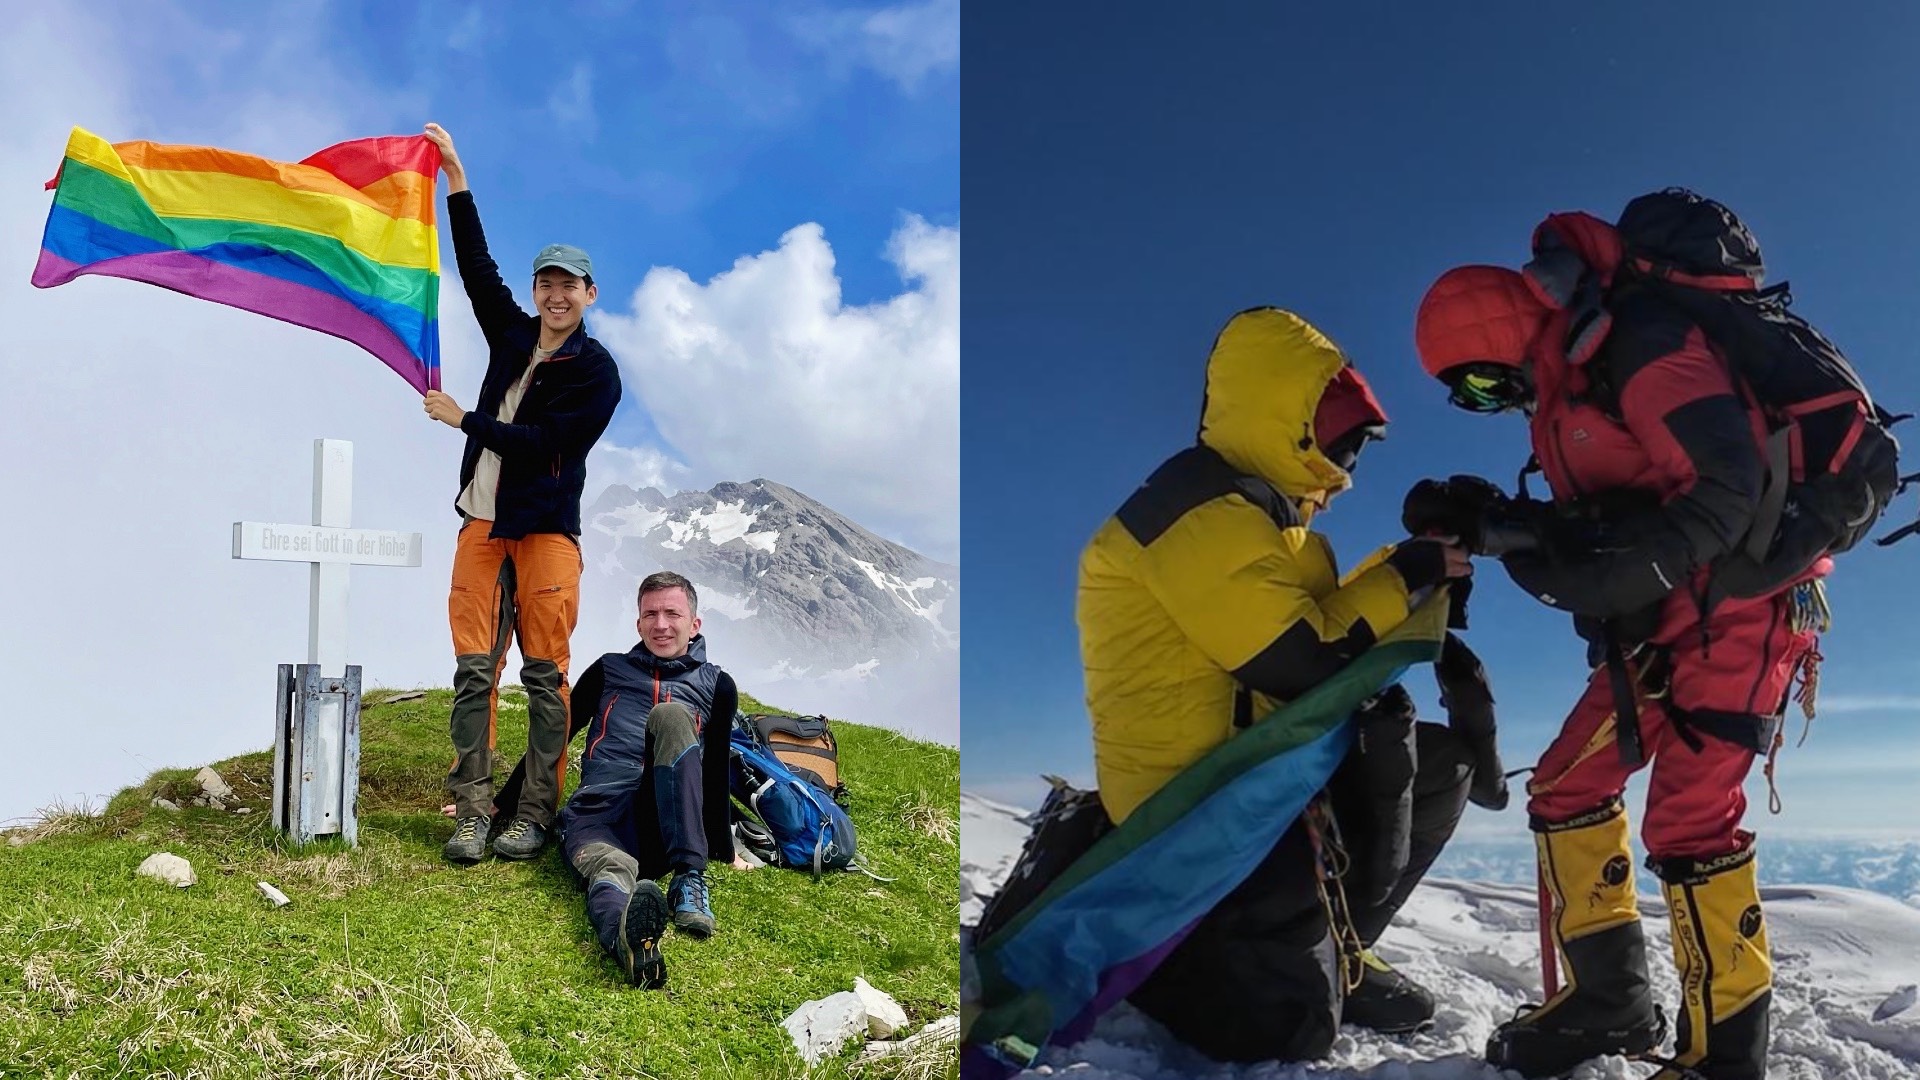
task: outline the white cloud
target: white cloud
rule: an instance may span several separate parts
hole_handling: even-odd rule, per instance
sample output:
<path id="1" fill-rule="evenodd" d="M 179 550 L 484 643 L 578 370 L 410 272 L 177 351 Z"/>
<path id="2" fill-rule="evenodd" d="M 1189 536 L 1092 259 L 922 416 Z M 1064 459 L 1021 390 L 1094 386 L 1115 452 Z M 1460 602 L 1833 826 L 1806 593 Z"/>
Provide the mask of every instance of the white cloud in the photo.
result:
<path id="1" fill-rule="evenodd" d="M 1920 695 L 1904 694 L 1822 694 L 1817 698 L 1816 705 L 1820 714 L 1840 714 L 1882 712 L 1920 712 Z"/>
<path id="2" fill-rule="evenodd" d="M 592 64 L 582 61 L 575 64 L 567 79 L 557 84 L 549 94 L 547 102 L 548 112 L 560 127 L 576 132 L 590 140 L 597 134 L 598 127 L 592 88 Z"/>
<path id="3" fill-rule="evenodd" d="M 894 79 L 905 89 L 913 91 L 928 74 L 958 67 L 960 51 L 960 17 L 958 0 L 928 0 L 924 3 L 891 7 L 875 12 L 864 20 L 860 28 L 869 61 L 876 69 Z"/>
<path id="4" fill-rule="evenodd" d="M 896 82 L 904 90 L 912 94 L 930 74 L 958 68 L 960 56 L 960 0 L 927 0 L 873 10 L 815 13 L 794 20 L 795 35 L 802 41 L 846 60 L 862 63 Z"/>
<path id="5" fill-rule="evenodd" d="M 799 225 L 782 236 L 778 248 L 740 259 L 703 286 L 676 268 L 653 268 L 633 295 L 632 315 L 602 314 L 598 333 L 622 363 L 625 385 L 642 399 L 663 435 L 704 482 L 766 478 L 798 489 L 877 531 L 944 561 L 958 557 L 960 231 L 908 217 L 892 237 L 888 253 L 907 287 L 891 298 L 866 305 L 844 304 L 832 249 L 818 224 Z"/>
<path id="6" fill-rule="evenodd" d="M 679 489 L 683 481 L 689 474 L 687 467 L 657 448 L 623 448 L 604 439 L 590 451 L 587 461 L 588 477 L 584 498 L 589 504 L 609 485 L 623 485 L 636 489 L 653 487 L 668 495 Z"/>
<path id="7" fill-rule="evenodd" d="M 444 39 L 448 48 L 456 52 L 477 53 L 482 50 L 489 38 L 493 37 L 493 28 L 487 16 L 487 10 L 483 5 L 475 4 L 466 8 L 453 22 L 446 32 Z"/>

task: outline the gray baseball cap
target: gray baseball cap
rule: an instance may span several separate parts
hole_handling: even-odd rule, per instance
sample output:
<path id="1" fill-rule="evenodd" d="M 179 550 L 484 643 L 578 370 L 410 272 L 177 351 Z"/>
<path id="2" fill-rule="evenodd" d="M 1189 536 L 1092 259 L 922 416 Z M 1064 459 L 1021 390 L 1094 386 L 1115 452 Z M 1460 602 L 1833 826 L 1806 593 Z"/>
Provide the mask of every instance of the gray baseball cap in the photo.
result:
<path id="1" fill-rule="evenodd" d="M 592 276 L 592 266 L 590 258 L 585 251 L 575 246 L 564 244 L 552 244 L 542 249 L 534 260 L 533 273 L 537 275 L 543 269 L 558 268 L 583 278 Z"/>

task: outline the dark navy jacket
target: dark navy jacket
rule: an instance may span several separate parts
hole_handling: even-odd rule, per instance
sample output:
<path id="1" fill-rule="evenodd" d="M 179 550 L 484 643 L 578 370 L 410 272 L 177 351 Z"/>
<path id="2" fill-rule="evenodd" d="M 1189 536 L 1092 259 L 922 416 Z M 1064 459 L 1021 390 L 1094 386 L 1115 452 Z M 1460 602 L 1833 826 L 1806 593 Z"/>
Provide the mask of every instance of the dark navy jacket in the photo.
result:
<path id="1" fill-rule="evenodd" d="M 584 322 L 535 374 L 510 424 L 495 418 L 509 388 L 524 375 L 538 338 L 539 319 L 521 309 L 489 254 L 471 191 L 448 195 L 449 224 L 458 270 L 489 348 L 489 361 L 478 399 L 460 424 L 467 437 L 456 496 L 471 482 L 482 448 L 499 454 L 502 465 L 491 538 L 518 539 L 533 533 L 581 534 L 580 503 L 586 477 L 586 456 L 608 425 L 622 394 L 618 368 L 607 349 L 586 334 Z"/>
<path id="2" fill-rule="evenodd" d="M 733 858 L 728 782 L 729 736 L 738 704 L 737 688 L 730 674 L 707 661 L 704 636 L 695 636 L 685 657 L 658 660 L 641 643 L 627 653 L 606 653 L 583 673 L 572 693 L 569 741 L 583 729 L 587 737 L 581 765 L 583 789 L 589 778 L 614 763 L 633 766 L 646 762 L 646 716 L 656 702 L 682 701 L 694 711 L 701 744 L 703 774 L 702 805 L 709 859 L 724 864 Z M 659 827 L 653 798 L 639 797 L 642 787 L 651 783 L 650 768 L 637 787 L 617 798 L 589 797 L 591 793 L 576 792 L 561 816 L 568 833 L 605 827 L 632 844 L 622 843 L 629 851 L 644 857 L 659 841 Z"/>

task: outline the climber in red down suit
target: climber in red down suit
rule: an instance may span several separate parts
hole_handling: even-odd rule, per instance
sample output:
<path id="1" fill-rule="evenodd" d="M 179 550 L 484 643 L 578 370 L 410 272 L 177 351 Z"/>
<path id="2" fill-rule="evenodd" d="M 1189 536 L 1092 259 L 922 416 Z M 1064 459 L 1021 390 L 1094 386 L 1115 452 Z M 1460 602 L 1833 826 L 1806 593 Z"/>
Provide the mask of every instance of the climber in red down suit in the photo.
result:
<path id="1" fill-rule="evenodd" d="M 1653 288 L 1635 288 L 1620 230 L 1587 214 L 1559 214 L 1542 223 L 1526 274 L 1491 266 L 1456 267 L 1433 284 L 1418 312 L 1416 336 L 1422 366 L 1450 388 L 1452 403 L 1474 412 L 1524 411 L 1553 502 L 1509 506 L 1539 523 L 1540 546 L 1502 557 L 1512 580 L 1540 601 L 1573 614 L 1594 666 L 1592 678 L 1528 783 L 1530 825 L 1555 916 L 1549 928 L 1564 969 L 1564 987 L 1493 1034 L 1489 1062 L 1533 1077 L 1558 1073 L 1601 1053 L 1641 1054 L 1655 1049 L 1664 1026 L 1651 1000 L 1622 792 L 1629 775 L 1652 763 L 1642 836 L 1668 905 L 1684 1001 L 1677 1020 L 1677 1062 L 1693 1072 L 1662 1069 L 1660 1079 L 1697 1074 L 1720 1080 L 1764 1078 L 1772 968 L 1755 876 L 1753 834 L 1742 829 L 1744 780 L 1775 732 L 1795 673 L 1810 658 L 1825 610 L 1820 580 L 1832 567 L 1821 545 L 1786 573 L 1739 558 L 1766 488 L 1766 423 L 1704 331 Z M 1815 484 L 1790 510 L 1806 520 L 1848 520 L 1844 496 Z"/>

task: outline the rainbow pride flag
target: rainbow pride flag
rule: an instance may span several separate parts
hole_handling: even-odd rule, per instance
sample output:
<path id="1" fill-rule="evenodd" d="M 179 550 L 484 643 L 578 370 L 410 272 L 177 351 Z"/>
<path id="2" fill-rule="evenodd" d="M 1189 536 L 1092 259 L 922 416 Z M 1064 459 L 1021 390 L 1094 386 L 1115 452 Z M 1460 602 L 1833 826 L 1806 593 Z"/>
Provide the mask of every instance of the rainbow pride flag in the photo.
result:
<path id="1" fill-rule="evenodd" d="M 439 260 L 433 201 L 440 151 L 423 136 L 367 138 L 333 145 L 295 164 L 220 149 L 136 141 L 112 144 L 76 126 L 56 178 L 47 185 L 56 192 L 31 283 L 46 289 L 90 273 L 142 281 L 330 334 L 367 349 L 421 392 L 439 388 L 438 302 Z"/>

